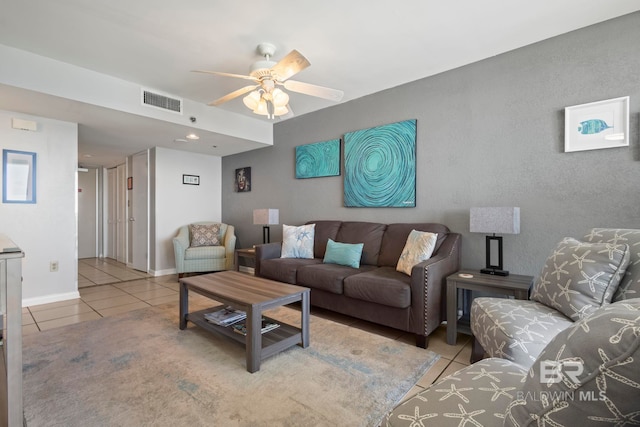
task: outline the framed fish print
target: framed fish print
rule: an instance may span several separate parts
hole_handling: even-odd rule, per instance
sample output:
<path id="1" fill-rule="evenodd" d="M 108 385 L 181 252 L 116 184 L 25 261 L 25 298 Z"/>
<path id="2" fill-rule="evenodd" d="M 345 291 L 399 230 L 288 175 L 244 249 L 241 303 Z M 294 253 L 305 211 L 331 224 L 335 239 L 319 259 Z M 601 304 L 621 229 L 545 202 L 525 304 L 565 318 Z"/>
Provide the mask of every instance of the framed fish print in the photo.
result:
<path id="1" fill-rule="evenodd" d="M 565 108 L 565 152 L 570 152 L 629 146 L 629 96 L 579 105 Z"/>

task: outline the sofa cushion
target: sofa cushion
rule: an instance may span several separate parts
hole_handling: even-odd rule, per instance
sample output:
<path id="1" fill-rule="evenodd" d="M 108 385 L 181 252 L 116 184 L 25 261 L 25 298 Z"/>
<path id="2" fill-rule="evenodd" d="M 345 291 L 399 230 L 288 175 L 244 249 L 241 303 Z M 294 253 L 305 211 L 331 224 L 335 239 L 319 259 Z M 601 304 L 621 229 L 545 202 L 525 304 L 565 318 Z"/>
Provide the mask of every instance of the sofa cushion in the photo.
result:
<path id="1" fill-rule="evenodd" d="M 314 255 L 317 258 L 323 258 L 325 254 L 326 246 L 329 238 L 336 241 L 336 236 L 342 222 L 343 221 L 325 220 L 319 221 L 310 221 L 306 224 L 315 224 Z"/>
<path id="2" fill-rule="evenodd" d="M 421 232 L 416 230 L 412 230 L 409 235 L 396 267 L 397 271 L 399 271 L 410 276 L 413 266 L 425 260 L 430 258 L 434 250 L 437 239 L 437 234 L 426 232 Z"/>
<path id="3" fill-rule="evenodd" d="M 630 261 L 625 274 L 612 300 L 613 301 L 618 301 L 627 299 L 640 297 L 640 230 L 633 229 L 594 228 L 588 234 L 584 236 L 584 240 L 588 242 L 596 242 L 616 244 L 621 243 L 629 245 L 630 249 Z"/>
<path id="4" fill-rule="evenodd" d="M 359 268 L 362 254 L 363 245 L 362 243 L 354 244 L 335 242 L 333 240 L 329 239 L 323 261 L 325 263 L 342 265 L 354 268 Z"/>
<path id="5" fill-rule="evenodd" d="M 629 262 L 629 248 L 627 244 L 593 243 L 583 242 L 567 237 L 562 240 L 547 259 L 541 273 L 533 287 L 531 297 L 534 300 L 556 309 L 575 321 L 589 315 L 602 305 L 610 302 L 625 272 Z"/>
<path id="6" fill-rule="evenodd" d="M 408 308 L 411 304 L 411 297 L 410 278 L 404 274 L 397 271 L 392 267 L 378 267 L 366 272 L 349 276 L 344 281 L 344 294 L 352 298 L 397 308 Z"/>
<path id="7" fill-rule="evenodd" d="M 364 243 L 361 263 L 371 265 L 378 265 L 378 258 L 382 239 L 386 226 L 385 224 L 362 222 L 343 222 L 338 231 L 335 241 L 346 243 Z"/>
<path id="8" fill-rule="evenodd" d="M 637 425 L 640 415 L 638 402 L 640 402 L 640 299 L 630 299 L 603 307 L 590 316 L 577 322 L 555 337 L 532 366 L 522 388 L 523 392 L 510 404 L 505 419 L 504 426 L 517 426 L 530 425 L 535 420 L 543 420 L 546 426 Z"/>
<path id="9" fill-rule="evenodd" d="M 378 266 L 396 266 L 407 239 L 412 230 L 436 233 L 438 235 L 434 252 L 437 253 L 438 249 L 446 238 L 449 232 L 448 228 L 442 224 L 426 223 L 396 223 L 388 225 L 383 236 L 378 261 Z"/>
<path id="10" fill-rule="evenodd" d="M 558 333 L 571 326 L 574 322 L 556 310 L 534 301 L 518 300 L 506 298 L 480 297 L 474 299 L 471 308 L 471 329 L 475 338 L 485 351 L 492 357 L 498 357 L 510 360 L 526 367 L 530 366 L 553 337 Z"/>
<path id="11" fill-rule="evenodd" d="M 322 260 L 317 258 L 312 259 L 294 258 L 276 258 L 262 260 L 260 264 L 260 275 L 266 278 L 292 284 L 296 284 L 298 269 L 304 266 L 322 263 Z"/>
<path id="12" fill-rule="evenodd" d="M 295 226 L 283 225 L 283 240 L 282 245 L 281 258 L 299 258 L 310 259 L 314 258 L 314 246 L 315 224 L 307 224 L 309 225 Z"/>
<path id="13" fill-rule="evenodd" d="M 489 427 L 502 426 L 504 414 L 508 406 L 516 397 L 526 373 L 524 369 L 518 365 L 502 359 L 493 358 L 483 360 L 460 370 L 442 379 L 395 408 L 386 418 L 386 427 L 407 427 L 430 426 L 436 427 L 485 426 Z"/>
<path id="14" fill-rule="evenodd" d="M 224 246 L 203 246 L 199 247 L 190 247 L 186 249 L 184 257 L 185 260 L 212 259 L 224 259 L 226 256 L 226 250 Z"/>
<path id="15" fill-rule="evenodd" d="M 190 247 L 213 246 L 217 246 L 220 245 L 220 224 L 192 224 L 189 226 L 191 235 Z"/>
<path id="16" fill-rule="evenodd" d="M 296 281 L 298 285 L 321 290 L 336 294 L 343 294 L 343 283 L 344 279 L 352 275 L 368 271 L 377 267 L 364 265 L 360 269 L 356 269 L 349 267 L 336 264 L 317 264 L 315 265 L 309 265 L 298 269 Z"/>

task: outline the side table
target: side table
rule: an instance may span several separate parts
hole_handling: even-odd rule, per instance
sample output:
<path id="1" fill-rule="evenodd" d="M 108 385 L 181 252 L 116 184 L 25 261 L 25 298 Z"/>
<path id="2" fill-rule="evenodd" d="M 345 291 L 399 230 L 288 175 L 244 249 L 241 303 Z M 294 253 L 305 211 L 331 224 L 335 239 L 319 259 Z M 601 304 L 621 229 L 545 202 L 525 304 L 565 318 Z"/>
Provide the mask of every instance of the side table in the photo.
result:
<path id="1" fill-rule="evenodd" d="M 458 289 L 472 290 L 504 295 L 511 296 L 517 299 L 528 299 L 529 294 L 529 290 L 533 283 L 533 276 L 519 275 L 511 274 L 508 276 L 498 276 L 486 274 L 482 274 L 479 270 L 462 270 L 446 278 L 447 286 L 447 343 L 451 345 L 456 345 L 458 328 L 463 333 L 472 334 L 468 325 L 458 325 L 457 315 L 458 299 Z"/>
<path id="2" fill-rule="evenodd" d="M 254 248 L 247 248 L 243 249 L 239 249 L 235 250 L 234 257 L 235 272 L 240 270 L 239 259 L 241 257 L 255 260 L 255 256 L 256 256 Z"/>

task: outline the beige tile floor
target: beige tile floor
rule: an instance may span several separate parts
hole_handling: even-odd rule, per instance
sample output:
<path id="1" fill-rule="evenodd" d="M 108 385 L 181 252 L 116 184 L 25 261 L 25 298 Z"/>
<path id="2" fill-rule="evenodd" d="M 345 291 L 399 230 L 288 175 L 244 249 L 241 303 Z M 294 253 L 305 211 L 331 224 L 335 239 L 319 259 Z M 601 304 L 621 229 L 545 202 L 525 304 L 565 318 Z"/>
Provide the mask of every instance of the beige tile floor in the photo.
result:
<path id="1" fill-rule="evenodd" d="M 53 303 L 22 308 L 23 335 L 80 322 L 118 314 L 138 309 L 162 304 L 175 303 L 177 308 L 179 296 L 179 283 L 176 275 L 154 277 L 138 271 L 127 268 L 124 264 L 108 259 L 83 259 L 78 262 L 78 277 L 80 298 Z M 414 395 L 430 385 L 436 380 L 468 365 L 471 352 L 471 337 L 459 333 L 456 346 L 446 344 L 446 327 L 442 326 L 430 336 L 428 349 L 439 354 L 440 358 L 407 394 L 407 397 Z M 312 308 L 312 313 L 347 325 L 413 344 L 413 335 L 325 310 Z M 208 306 L 208 299 L 194 294 L 190 299 L 190 304 L 204 304 Z"/>

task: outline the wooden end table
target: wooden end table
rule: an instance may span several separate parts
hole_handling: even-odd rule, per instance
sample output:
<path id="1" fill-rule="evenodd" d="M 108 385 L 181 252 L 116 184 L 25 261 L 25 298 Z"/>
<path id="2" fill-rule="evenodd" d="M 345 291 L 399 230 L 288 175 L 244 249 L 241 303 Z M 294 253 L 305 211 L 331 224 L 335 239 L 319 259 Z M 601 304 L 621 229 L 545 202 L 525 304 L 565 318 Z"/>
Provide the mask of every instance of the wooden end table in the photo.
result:
<path id="1" fill-rule="evenodd" d="M 256 256 L 255 249 L 253 248 L 247 248 L 243 249 L 239 249 L 235 250 L 234 257 L 234 259 L 235 271 L 239 271 L 240 267 L 239 262 L 239 258 L 243 258 L 254 259 L 254 261 Z"/>
<path id="2" fill-rule="evenodd" d="M 447 343 L 451 345 L 455 345 L 457 340 L 457 331 L 471 335 L 469 324 L 459 324 L 457 318 L 458 296 L 458 289 L 473 290 L 496 294 L 511 296 L 515 298 L 524 300 L 528 299 L 529 294 L 529 290 L 533 283 L 533 276 L 519 275 L 511 274 L 508 276 L 499 276 L 480 273 L 480 270 L 462 270 L 446 278 L 447 286 Z"/>
<path id="3" fill-rule="evenodd" d="M 208 331 L 226 336 L 246 346 L 246 369 L 251 373 L 259 371 L 261 360 L 297 344 L 306 349 L 309 344 L 309 301 L 310 289 L 261 278 L 234 271 L 225 271 L 180 279 L 180 319 L 179 326 L 181 330 L 185 330 L 188 320 Z M 204 314 L 213 311 L 212 308 L 189 313 L 188 308 L 188 296 L 189 290 L 246 312 L 246 320 L 247 332 L 246 336 L 234 332 L 230 327 L 219 326 L 206 320 Z M 267 310 L 292 303 L 301 301 L 301 324 L 300 329 L 277 320 L 279 328 L 261 334 L 262 313 Z M 264 317 L 269 321 L 275 320 Z"/>

